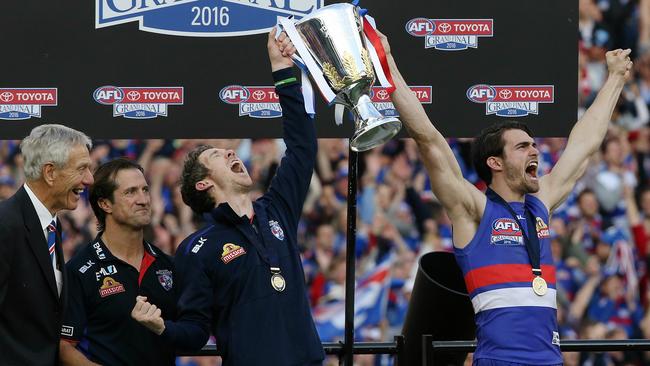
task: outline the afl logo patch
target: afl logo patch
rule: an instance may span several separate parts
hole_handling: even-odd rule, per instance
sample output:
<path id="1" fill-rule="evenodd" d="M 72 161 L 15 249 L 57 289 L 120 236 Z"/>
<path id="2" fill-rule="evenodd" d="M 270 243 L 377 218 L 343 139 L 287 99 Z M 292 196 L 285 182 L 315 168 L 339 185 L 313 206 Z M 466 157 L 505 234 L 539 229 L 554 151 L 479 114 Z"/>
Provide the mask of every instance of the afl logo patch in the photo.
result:
<path id="1" fill-rule="evenodd" d="M 519 224 L 514 219 L 506 218 L 499 218 L 492 223 L 492 227 L 490 243 L 496 245 L 524 245 L 523 236 Z"/>

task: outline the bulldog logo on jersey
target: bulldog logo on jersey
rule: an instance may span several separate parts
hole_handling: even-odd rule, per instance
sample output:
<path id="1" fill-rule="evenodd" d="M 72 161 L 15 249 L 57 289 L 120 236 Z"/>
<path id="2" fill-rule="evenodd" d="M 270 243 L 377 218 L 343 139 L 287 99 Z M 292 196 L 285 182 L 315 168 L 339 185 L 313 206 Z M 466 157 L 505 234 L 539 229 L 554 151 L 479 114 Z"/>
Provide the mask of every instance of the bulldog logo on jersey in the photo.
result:
<path id="1" fill-rule="evenodd" d="M 284 233 L 281 227 L 277 221 L 271 220 L 270 219 L 269 223 L 272 234 L 279 240 L 284 240 Z"/>
<path id="2" fill-rule="evenodd" d="M 546 223 L 545 223 L 541 217 L 536 217 L 536 229 L 538 238 L 542 239 L 543 238 L 549 238 L 550 236 L 550 231 Z"/>
<path id="3" fill-rule="evenodd" d="M 156 273 L 158 280 L 161 285 L 166 291 L 170 291 L 171 290 L 173 286 L 173 282 L 172 271 L 168 270 L 157 270 Z"/>
<path id="4" fill-rule="evenodd" d="M 102 285 L 100 288 L 99 293 L 102 298 L 119 293 L 125 292 L 124 286 L 119 282 L 115 280 L 111 277 L 104 277 Z"/>
<path id="5" fill-rule="evenodd" d="M 241 247 L 235 244 L 231 243 L 226 243 L 223 247 L 223 251 L 222 253 L 221 260 L 226 264 L 230 262 L 236 258 L 245 254 L 246 254 L 246 251 Z"/>
<path id="6" fill-rule="evenodd" d="M 522 245 L 524 244 L 522 232 L 518 223 L 514 220 L 510 218 L 500 218 L 493 221 L 490 243 L 496 245 Z"/>

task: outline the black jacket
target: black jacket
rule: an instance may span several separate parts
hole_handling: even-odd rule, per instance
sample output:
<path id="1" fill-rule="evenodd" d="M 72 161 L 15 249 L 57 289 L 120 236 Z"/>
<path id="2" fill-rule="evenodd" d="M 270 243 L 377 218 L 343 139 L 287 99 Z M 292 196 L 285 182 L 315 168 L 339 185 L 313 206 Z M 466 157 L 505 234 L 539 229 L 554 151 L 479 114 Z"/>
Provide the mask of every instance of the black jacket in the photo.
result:
<path id="1" fill-rule="evenodd" d="M 24 188 L 20 188 L 14 196 L 0 203 L 0 365 L 54 365 L 57 361 L 61 319 L 66 298 L 66 285 L 67 279 L 64 268 L 64 258 L 61 247 L 60 227 L 57 232 L 56 254 L 59 268 L 63 271 L 63 285 L 60 297 L 57 291 L 56 284 L 46 240 L 35 209 Z"/>
<path id="2" fill-rule="evenodd" d="M 312 365 L 324 359 L 323 349 L 312 319 L 297 242 L 297 227 L 314 168 L 317 147 L 314 122 L 306 115 L 299 86 L 296 82 L 277 88 L 284 117 L 284 138 L 287 150 L 266 194 L 253 203 L 255 218 L 239 217 L 227 203 L 220 204 L 208 216 L 210 225 L 187 238 L 177 250 L 175 264 L 180 293 L 177 322 L 167 322 L 163 336 L 182 349 L 195 350 L 204 345 L 210 332 L 215 335 L 218 349 L 223 352 L 224 365 L 248 366 L 269 365 L 285 366 Z M 276 291 L 271 284 L 272 271 L 266 254 L 268 250 L 275 251 L 286 286 L 283 291 Z M 276 81 L 290 77 L 289 68 L 273 74 Z"/>
<path id="3" fill-rule="evenodd" d="M 147 300 L 161 309 L 163 318 L 173 319 L 175 315 L 175 300 L 173 294 L 173 264 L 170 258 L 156 247 L 144 242 L 144 254 L 138 269 L 114 256 L 102 240 L 100 232 L 94 241 L 80 249 L 66 265 L 68 276 L 68 305 L 64 314 L 61 338 L 68 341 L 77 342 L 77 348 L 91 361 L 104 365 L 117 366 L 121 365 L 132 366 L 149 365 L 162 366 L 175 364 L 175 356 L 174 349 L 166 346 L 159 336 L 150 331 L 132 318 L 130 314 L 136 303 L 136 295 L 146 296 Z"/>

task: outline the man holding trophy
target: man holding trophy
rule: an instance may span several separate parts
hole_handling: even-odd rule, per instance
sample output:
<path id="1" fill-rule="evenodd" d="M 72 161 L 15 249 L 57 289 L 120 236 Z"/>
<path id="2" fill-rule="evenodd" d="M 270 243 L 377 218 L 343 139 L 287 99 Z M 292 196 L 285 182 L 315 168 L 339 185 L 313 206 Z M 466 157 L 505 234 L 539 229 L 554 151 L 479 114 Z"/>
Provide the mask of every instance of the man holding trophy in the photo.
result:
<path id="1" fill-rule="evenodd" d="M 550 246 L 549 216 L 564 200 L 586 169 L 589 157 L 597 151 L 606 134 L 611 115 L 631 69 L 630 50 L 616 50 L 606 53 L 609 76 L 594 102 L 572 129 L 563 155 L 550 173 L 538 179 L 537 175 L 539 152 L 527 126 L 513 121 L 503 121 L 487 128 L 475 139 L 472 156 L 476 171 L 489 187 L 485 195 L 463 177 L 460 168 L 446 140 L 430 121 L 421 105 L 399 73 L 385 36 L 381 36 L 396 89 L 391 97 L 410 135 L 417 143 L 422 160 L 430 176 L 433 191 L 446 210 L 453 225 L 453 237 L 456 259 L 462 271 L 475 313 L 478 345 L 474 357 L 474 365 L 562 365 L 557 328 L 555 273 Z"/>
<path id="2" fill-rule="evenodd" d="M 175 282 L 179 290 L 177 321 L 164 321 L 157 306 L 139 297 L 131 316 L 179 350 L 197 351 L 207 343 L 210 332 L 216 337 L 217 349 L 222 353 L 223 365 L 249 366 L 268 365 L 314 366 L 322 363 L 324 352 L 311 315 L 297 241 L 297 227 L 315 164 L 317 145 L 314 122 L 306 113 L 299 86 L 291 68 L 294 49 L 289 39 L 282 33 L 276 41 L 275 30 L 269 36 L 267 46 L 277 93 L 282 107 L 284 139 L 287 150 L 265 195 L 253 202 L 249 194 L 253 184 L 244 164 L 233 151 L 204 146 L 198 147 L 189 153 L 183 169 L 181 188 L 183 199 L 195 212 L 205 217 L 209 225 L 188 237 L 178 248 L 175 260 Z"/>

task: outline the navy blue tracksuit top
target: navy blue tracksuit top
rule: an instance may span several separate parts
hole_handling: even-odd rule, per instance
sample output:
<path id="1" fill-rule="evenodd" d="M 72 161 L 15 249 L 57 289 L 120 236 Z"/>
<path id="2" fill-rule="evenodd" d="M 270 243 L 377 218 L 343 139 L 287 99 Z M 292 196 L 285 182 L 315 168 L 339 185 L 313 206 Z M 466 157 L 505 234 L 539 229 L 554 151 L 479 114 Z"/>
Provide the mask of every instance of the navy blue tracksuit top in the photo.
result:
<path id="1" fill-rule="evenodd" d="M 175 263 L 179 295 L 177 306 L 178 314 L 176 322 L 166 321 L 163 337 L 182 350 L 198 350 L 207 342 L 210 332 L 215 335 L 218 349 L 223 352 L 224 365 L 249 366 L 297 366 L 320 364 L 325 356 L 311 314 L 297 242 L 297 227 L 314 168 L 317 146 L 314 123 L 305 112 L 302 96 L 297 81 L 277 88 L 284 117 L 283 122 L 284 139 L 287 149 L 267 193 L 253 203 L 255 215 L 252 221 L 248 216 L 239 217 L 227 203 L 220 204 L 208 215 L 210 224 L 187 238 L 178 248 Z M 277 252 L 282 276 L 286 281 L 286 288 L 281 293 L 272 287 L 270 266 L 255 245 Z M 292 69 L 283 69 L 272 74 L 276 82 L 293 76 Z"/>

